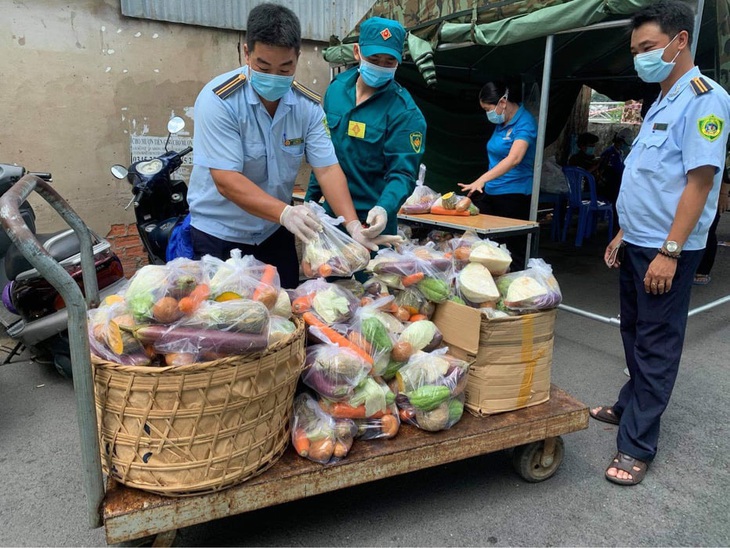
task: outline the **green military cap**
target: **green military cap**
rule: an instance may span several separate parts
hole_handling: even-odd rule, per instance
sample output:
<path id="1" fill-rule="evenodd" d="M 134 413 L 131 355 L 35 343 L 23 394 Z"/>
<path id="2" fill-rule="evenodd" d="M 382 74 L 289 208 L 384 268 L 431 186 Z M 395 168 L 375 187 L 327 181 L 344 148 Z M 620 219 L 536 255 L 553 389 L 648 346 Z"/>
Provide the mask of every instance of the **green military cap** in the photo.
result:
<path id="1" fill-rule="evenodd" d="M 402 60 L 402 53 L 405 36 L 405 30 L 399 22 L 381 17 L 373 17 L 366 20 L 361 24 L 360 29 L 359 44 L 362 55 L 366 57 L 378 54 L 384 54 L 393 55 L 399 64 Z"/>

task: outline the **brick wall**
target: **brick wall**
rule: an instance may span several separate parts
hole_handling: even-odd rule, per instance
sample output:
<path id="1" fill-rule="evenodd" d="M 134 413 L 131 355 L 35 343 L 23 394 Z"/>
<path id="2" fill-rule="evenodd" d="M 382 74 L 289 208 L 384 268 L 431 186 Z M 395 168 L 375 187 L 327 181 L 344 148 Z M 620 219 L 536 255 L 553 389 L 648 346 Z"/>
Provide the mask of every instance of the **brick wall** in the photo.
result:
<path id="1" fill-rule="evenodd" d="M 128 225 L 122 224 L 113 224 L 105 238 L 110 242 L 112 249 L 120 259 L 123 265 L 125 277 L 129 278 L 141 267 L 148 264 L 148 259 L 147 254 L 139 237 L 136 225 L 133 223 Z"/>

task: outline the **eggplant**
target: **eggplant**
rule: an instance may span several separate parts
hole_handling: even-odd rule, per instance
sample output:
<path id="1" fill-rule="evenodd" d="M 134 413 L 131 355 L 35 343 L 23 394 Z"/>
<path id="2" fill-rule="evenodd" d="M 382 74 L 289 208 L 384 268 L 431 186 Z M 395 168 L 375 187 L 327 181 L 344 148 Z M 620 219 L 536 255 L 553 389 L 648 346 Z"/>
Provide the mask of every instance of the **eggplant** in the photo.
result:
<path id="1" fill-rule="evenodd" d="M 144 344 L 163 344 L 168 347 L 177 343 L 181 345 L 195 345 L 201 352 L 218 352 L 233 355 L 241 354 L 265 349 L 268 344 L 268 334 L 254 334 L 180 327 L 169 327 L 161 325 L 151 325 L 139 328 L 134 331 L 135 338 Z"/>

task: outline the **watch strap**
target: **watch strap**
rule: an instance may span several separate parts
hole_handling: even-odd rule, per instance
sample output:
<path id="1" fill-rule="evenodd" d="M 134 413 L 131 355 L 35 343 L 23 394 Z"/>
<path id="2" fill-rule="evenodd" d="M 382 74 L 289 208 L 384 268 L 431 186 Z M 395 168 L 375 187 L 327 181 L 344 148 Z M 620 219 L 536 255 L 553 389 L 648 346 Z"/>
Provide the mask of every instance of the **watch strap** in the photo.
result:
<path id="1" fill-rule="evenodd" d="M 667 257 L 677 260 L 679 259 L 681 255 L 679 253 L 673 254 L 667 251 L 663 248 L 659 248 L 658 251 L 661 254 Z"/>

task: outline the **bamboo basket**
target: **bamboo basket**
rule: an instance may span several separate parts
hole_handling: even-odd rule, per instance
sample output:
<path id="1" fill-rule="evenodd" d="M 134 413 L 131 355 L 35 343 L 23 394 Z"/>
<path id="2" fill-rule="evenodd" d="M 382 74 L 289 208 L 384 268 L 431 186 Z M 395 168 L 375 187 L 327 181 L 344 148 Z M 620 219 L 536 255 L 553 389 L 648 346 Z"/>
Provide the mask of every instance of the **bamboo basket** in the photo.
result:
<path id="1" fill-rule="evenodd" d="M 167 496 L 196 495 L 218 491 L 242 482 L 264 472 L 281 457 L 289 442 L 289 423 L 297 381 L 304 363 L 304 324 L 295 318 L 297 329 L 292 335 L 257 355 L 229 357 L 209 362 L 173 367 L 146 367 L 121 365 L 93 357 L 95 399 L 99 430 L 102 465 L 105 473 L 122 484 Z"/>

